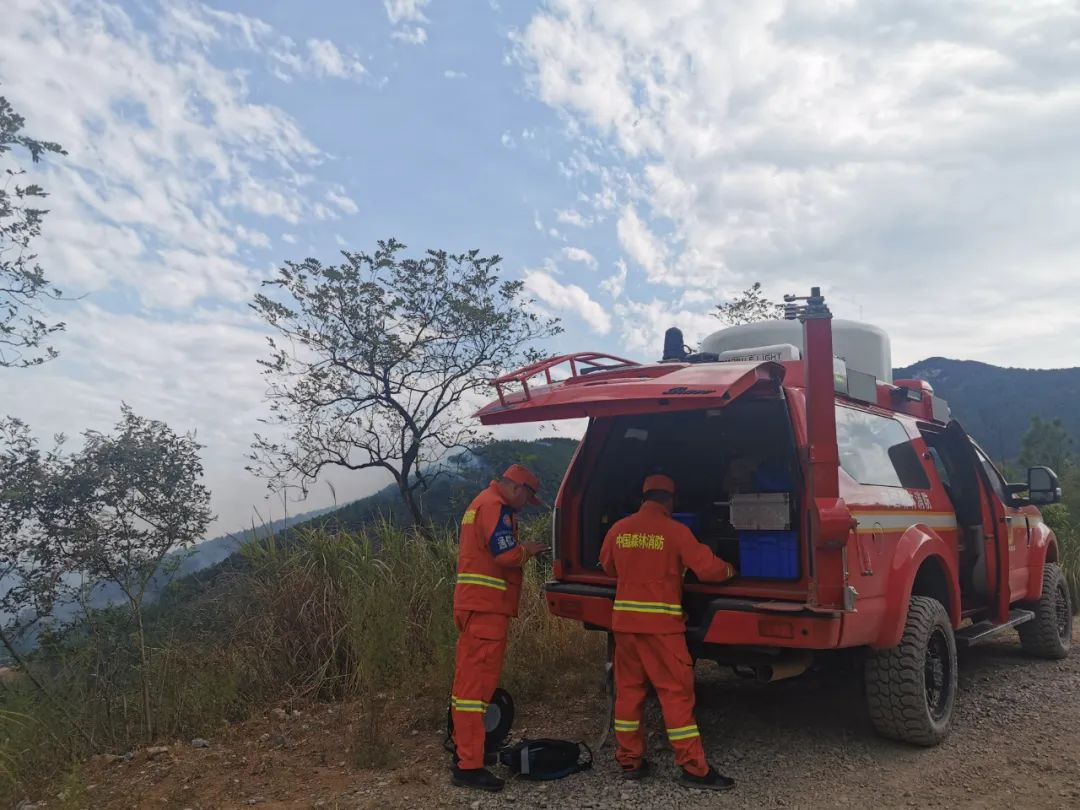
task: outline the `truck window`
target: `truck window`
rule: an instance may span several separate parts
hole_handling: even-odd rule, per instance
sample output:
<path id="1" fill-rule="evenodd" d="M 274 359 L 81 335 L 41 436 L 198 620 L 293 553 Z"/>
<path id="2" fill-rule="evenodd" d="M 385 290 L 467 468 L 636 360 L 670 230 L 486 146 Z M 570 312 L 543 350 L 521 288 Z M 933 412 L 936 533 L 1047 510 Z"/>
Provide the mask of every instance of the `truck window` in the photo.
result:
<path id="1" fill-rule="evenodd" d="M 1009 499 L 1006 494 L 1004 479 L 994 464 L 979 447 L 975 444 L 975 450 L 980 463 L 992 488 L 999 498 L 1004 502 L 1008 502 Z"/>
<path id="2" fill-rule="evenodd" d="M 950 489 L 952 485 L 951 479 L 949 471 L 942 458 L 940 451 L 934 447 L 927 447 L 930 454 L 936 470 L 940 479 L 946 488 L 946 491 Z"/>
<path id="3" fill-rule="evenodd" d="M 917 489 L 929 489 L 929 479 L 907 433 L 899 422 L 887 417 L 839 405 L 836 409 L 837 437 L 841 467 L 860 484 Z"/>

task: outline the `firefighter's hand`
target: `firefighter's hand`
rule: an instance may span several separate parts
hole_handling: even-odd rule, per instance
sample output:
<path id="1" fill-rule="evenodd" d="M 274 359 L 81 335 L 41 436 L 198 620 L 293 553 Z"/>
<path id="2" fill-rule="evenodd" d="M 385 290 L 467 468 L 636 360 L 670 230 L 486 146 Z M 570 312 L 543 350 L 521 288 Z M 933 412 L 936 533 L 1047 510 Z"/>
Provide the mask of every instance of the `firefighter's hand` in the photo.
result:
<path id="1" fill-rule="evenodd" d="M 523 542 L 522 545 L 526 552 L 529 558 L 535 557 L 548 551 L 550 547 L 546 544 L 534 542 Z"/>

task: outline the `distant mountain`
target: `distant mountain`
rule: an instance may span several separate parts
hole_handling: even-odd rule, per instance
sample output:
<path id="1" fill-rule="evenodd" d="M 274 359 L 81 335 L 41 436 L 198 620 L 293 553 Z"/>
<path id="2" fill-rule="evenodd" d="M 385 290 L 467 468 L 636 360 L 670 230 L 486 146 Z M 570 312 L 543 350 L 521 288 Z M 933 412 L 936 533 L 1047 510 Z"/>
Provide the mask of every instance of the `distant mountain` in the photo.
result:
<path id="1" fill-rule="evenodd" d="M 191 548 L 174 551 L 166 557 L 166 564 L 155 576 L 148 586 L 147 601 L 152 604 L 169 583 L 222 562 L 236 552 L 242 542 L 252 539 L 253 529 L 249 527 L 234 534 L 227 534 L 201 542 Z M 272 533 L 280 533 L 298 525 L 309 522 L 324 514 L 334 511 L 333 506 L 280 519 L 254 527 L 254 536 L 263 537 Z M 126 598 L 119 586 L 110 582 L 101 582 L 84 595 L 86 606 L 98 609 L 125 603 Z M 67 623 L 82 612 L 82 606 L 77 601 L 62 601 L 55 605 L 51 615 L 54 622 Z M 24 646 L 31 648 L 36 642 L 37 632 L 29 632 L 24 640 Z M 80 586 L 80 576 L 68 575 L 65 580 L 69 586 L 75 588 Z M 14 580 L 0 578 L 0 592 L 5 592 L 14 585 Z M 0 613 L 0 618 L 5 618 L 5 614 Z"/>
<path id="2" fill-rule="evenodd" d="M 335 510 L 336 507 L 331 506 L 281 518 L 268 523 L 262 522 L 199 543 L 190 549 L 174 553 L 182 559 L 174 575 L 181 576 L 197 571 L 220 562 L 235 552 L 243 541 L 256 537 L 262 537 L 272 533 L 279 533 L 289 528 L 303 524 Z"/>
<path id="3" fill-rule="evenodd" d="M 552 438 L 527 441 L 517 440 L 497 441 L 478 449 L 465 452 L 452 458 L 422 497 L 423 509 L 435 524 L 454 523 L 471 500 L 489 481 L 515 462 L 524 464 L 536 474 L 541 483 L 541 499 L 552 502 L 578 443 L 574 439 Z M 390 486 L 377 493 L 346 505 L 306 523 L 334 529 L 356 530 L 379 516 L 401 521 L 407 518 L 396 487 Z"/>
<path id="4" fill-rule="evenodd" d="M 953 414 L 995 460 L 1013 460 L 1019 455 L 1022 439 L 1033 416 L 1060 419 L 1071 435 L 1080 441 L 1080 368 L 1046 370 L 999 367 L 979 362 L 933 357 L 894 371 L 894 379 L 916 378 L 930 382 L 936 393 L 948 401 Z"/>

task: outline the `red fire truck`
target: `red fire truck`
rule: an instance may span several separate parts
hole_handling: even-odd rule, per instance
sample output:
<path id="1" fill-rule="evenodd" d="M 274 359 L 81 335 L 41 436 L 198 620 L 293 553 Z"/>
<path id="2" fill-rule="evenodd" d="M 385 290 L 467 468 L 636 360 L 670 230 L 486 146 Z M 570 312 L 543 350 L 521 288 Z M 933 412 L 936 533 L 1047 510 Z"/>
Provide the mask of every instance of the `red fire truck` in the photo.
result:
<path id="1" fill-rule="evenodd" d="M 549 611 L 595 630 L 609 630 L 615 587 L 597 563 L 601 542 L 612 523 L 636 509 L 644 476 L 657 471 L 673 476 L 679 490 L 675 516 L 740 572 L 724 584 L 698 583 L 689 573 L 683 603 L 691 651 L 764 681 L 799 675 L 825 650 L 860 649 L 870 717 L 881 735 L 922 745 L 936 745 L 948 732 L 957 694 L 957 645 L 974 645 L 1015 626 L 1024 649 L 1036 657 L 1061 658 L 1070 652 L 1072 612 L 1056 539 L 1036 507 L 1061 499 L 1054 471 L 1034 466 L 1023 484 L 1008 483 L 925 380 L 893 380 L 887 335 L 872 326 L 834 319 L 817 287 L 806 298 L 789 297 L 785 320 L 735 327 L 705 339 L 700 352 L 688 354 L 678 330 L 668 330 L 663 361 L 644 365 L 601 353 L 578 353 L 539 362 L 494 381 L 499 397 L 477 414 L 487 425 L 588 417 L 588 428 L 558 492 L 553 518 L 554 580 L 545 586 Z"/>

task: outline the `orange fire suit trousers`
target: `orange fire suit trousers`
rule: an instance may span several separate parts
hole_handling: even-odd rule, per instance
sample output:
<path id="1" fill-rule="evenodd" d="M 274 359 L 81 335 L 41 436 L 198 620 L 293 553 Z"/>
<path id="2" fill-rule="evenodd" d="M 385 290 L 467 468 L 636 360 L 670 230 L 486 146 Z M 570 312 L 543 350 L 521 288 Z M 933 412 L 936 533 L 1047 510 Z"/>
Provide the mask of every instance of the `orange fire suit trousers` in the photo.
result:
<path id="1" fill-rule="evenodd" d="M 498 684 L 506 648 L 509 615 L 471 611 L 456 611 L 454 617 L 459 634 L 456 650 L 456 664 L 451 700 L 454 742 L 461 769 L 484 768 L 484 751 L 485 735 L 484 718 L 487 706 Z"/>
<path id="2" fill-rule="evenodd" d="M 616 759 L 623 768 L 638 768 L 645 753 L 645 735 L 641 725 L 644 704 L 649 684 L 654 688 L 660 703 L 669 741 L 674 751 L 677 764 L 691 774 L 702 776 L 708 772 L 708 765 L 694 716 L 695 699 L 693 666 L 683 634 L 640 634 L 615 632 L 614 672 L 616 692 L 614 721 L 617 745 Z"/>

